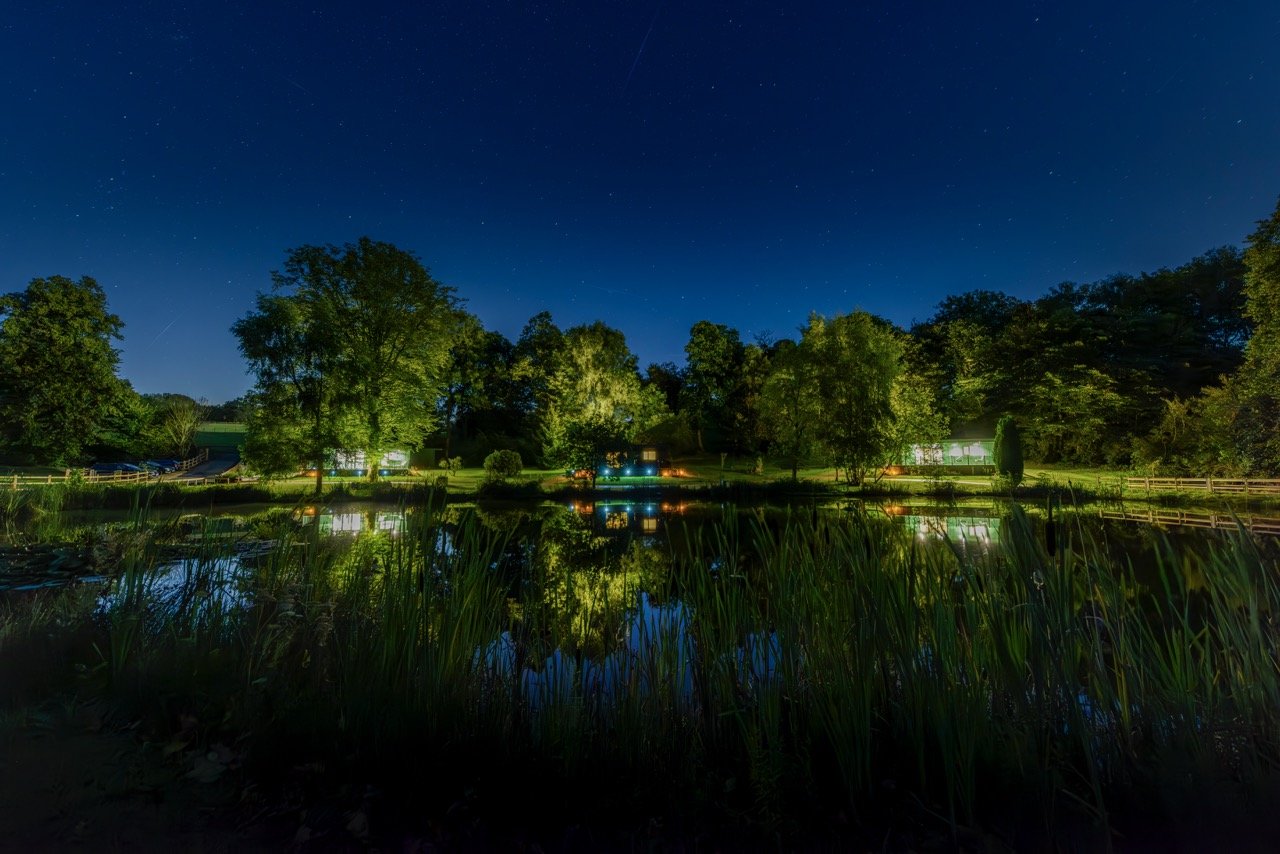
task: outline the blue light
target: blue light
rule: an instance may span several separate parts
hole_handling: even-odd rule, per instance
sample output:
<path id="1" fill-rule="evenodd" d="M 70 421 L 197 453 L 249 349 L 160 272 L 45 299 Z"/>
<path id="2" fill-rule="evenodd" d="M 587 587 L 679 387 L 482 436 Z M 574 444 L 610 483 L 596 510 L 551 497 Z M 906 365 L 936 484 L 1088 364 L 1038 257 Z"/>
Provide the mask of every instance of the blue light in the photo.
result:
<path id="1" fill-rule="evenodd" d="M 381 470 L 380 473 L 383 477 L 389 474 L 388 470 Z"/>
<path id="2" fill-rule="evenodd" d="M 632 474 L 632 469 L 630 468 L 626 468 L 623 473 L 627 476 L 631 476 Z"/>
<path id="3" fill-rule="evenodd" d="M 656 472 L 654 468 L 651 467 L 646 469 L 646 474 L 649 476 L 654 476 Z"/>
<path id="4" fill-rule="evenodd" d="M 608 466 L 602 466 L 599 472 L 603 475 L 607 475 L 611 472 Z"/>

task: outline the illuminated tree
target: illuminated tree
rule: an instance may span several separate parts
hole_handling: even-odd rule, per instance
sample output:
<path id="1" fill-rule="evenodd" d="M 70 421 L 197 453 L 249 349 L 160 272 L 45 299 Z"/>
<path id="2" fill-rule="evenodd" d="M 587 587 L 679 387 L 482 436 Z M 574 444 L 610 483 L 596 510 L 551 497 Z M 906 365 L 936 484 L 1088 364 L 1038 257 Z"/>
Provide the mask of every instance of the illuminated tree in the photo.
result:
<path id="1" fill-rule="evenodd" d="M 1246 346 L 1244 362 L 1214 403 L 1225 416 L 1220 426 L 1232 436 L 1239 459 L 1235 466 L 1247 473 L 1280 474 L 1280 373 L 1280 202 L 1270 218 L 1259 222 L 1256 230 L 1249 236 L 1244 258 L 1247 271 L 1245 276 L 1246 314 L 1255 326 Z"/>
<path id="2" fill-rule="evenodd" d="M 772 453 L 789 463 L 794 481 L 798 478 L 798 467 L 812 452 L 816 438 L 820 407 L 815 373 L 809 354 L 790 340 L 779 341 L 772 363 L 772 369 L 762 387 L 760 395 L 760 419 L 764 430 L 772 441 Z"/>
<path id="3" fill-rule="evenodd" d="M 315 493 L 321 494 L 328 452 L 343 445 L 341 417 L 347 401 L 346 388 L 340 376 L 341 353 L 331 325 L 320 322 L 303 301 L 291 296 L 258 294 L 255 309 L 234 324 L 231 331 L 239 340 L 239 349 L 258 381 L 251 395 L 244 452 L 247 463 L 264 474 L 290 474 L 305 466 L 315 471 Z"/>
<path id="4" fill-rule="evenodd" d="M 890 395 L 892 418 L 887 427 L 886 454 L 882 462 L 885 466 L 900 462 L 913 445 L 939 443 L 947 434 L 948 418 L 937 410 L 934 389 L 929 380 L 911 371 L 904 369 L 894 379 Z"/>
<path id="5" fill-rule="evenodd" d="M 660 391 L 652 386 L 644 387 L 638 374 L 635 357 L 628 348 L 622 333 L 599 322 L 567 329 L 557 369 L 548 382 L 548 401 L 544 427 L 544 456 L 551 466 L 567 466 L 582 457 L 584 442 L 599 451 L 604 441 L 633 441 L 667 414 Z"/>
<path id="6" fill-rule="evenodd" d="M 802 349 L 809 355 L 815 379 L 821 416 L 817 424 L 817 438 L 838 469 L 844 468 L 852 483 L 860 483 L 871 469 L 882 465 L 892 448 L 894 417 L 892 393 L 895 381 L 902 369 L 903 348 L 892 328 L 866 312 L 858 311 L 828 319 L 813 314 L 803 334 Z"/>
<path id="7" fill-rule="evenodd" d="M 276 296 L 259 298 L 257 310 L 233 327 L 252 370 L 258 375 L 258 403 L 267 410 L 249 423 L 297 419 L 308 438 L 302 452 L 322 468 L 324 450 L 341 447 L 333 443 L 349 438 L 343 445 L 365 450 L 370 480 L 378 476 L 377 462 L 390 446 L 416 444 L 435 427 L 442 375 L 461 318 L 452 289 L 434 280 L 414 254 L 366 237 L 345 246 L 304 246 L 288 251 L 283 271 L 271 273 Z M 260 430 L 259 435 L 288 435 L 287 429 Z"/>
<path id="8" fill-rule="evenodd" d="M 87 448 L 97 441 L 131 389 L 116 374 L 120 357 L 112 342 L 120 339 L 121 319 L 108 312 L 104 290 L 89 276 L 76 281 L 61 276 L 33 279 L 24 291 L 0 296 L 0 439 L 9 452 L 32 463 L 63 465 L 81 461 Z"/>

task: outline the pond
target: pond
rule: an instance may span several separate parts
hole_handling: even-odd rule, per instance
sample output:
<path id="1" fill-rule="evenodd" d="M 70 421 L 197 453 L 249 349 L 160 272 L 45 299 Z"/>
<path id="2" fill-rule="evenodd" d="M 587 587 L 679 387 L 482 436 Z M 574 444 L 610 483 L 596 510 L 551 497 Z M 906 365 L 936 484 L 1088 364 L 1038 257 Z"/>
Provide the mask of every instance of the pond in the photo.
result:
<path id="1" fill-rule="evenodd" d="M 454 505 L 443 518 L 442 536 L 447 544 L 459 520 L 469 514 L 483 527 L 509 535 L 513 558 L 527 563 L 534 551 L 528 545 L 546 537 L 553 544 L 576 535 L 590 535 L 591 548 L 577 548 L 572 555 L 580 569 L 605 569 L 633 548 L 655 553 L 654 561 L 709 548 L 708 535 L 728 522 L 777 528 L 790 518 L 837 519 L 858 513 L 889 522 L 923 546 L 946 546 L 966 552 L 997 552 L 1013 506 L 1009 502 L 985 500 L 943 503 L 894 503 L 830 502 L 813 504 L 741 506 L 683 501 L 609 499 L 551 504 Z M 125 532 L 134 537 L 150 533 L 163 543 L 163 589 L 172 587 L 174 574 L 187 574 L 198 546 L 207 550 L 215 540 L 228 548 L 218 559 L 222 574 L 237 576 L 242 557 L 256 564 L 275 543 L 263 530 L 287 518 L 301 531 L 311 528 L 326 536 L 398 535 L 420 508 L 367 504 L 335 506 L 240 505 L 199 514 L 161 511 L 149 514 L 143 523 L 130 511 L 67 513 L 52 525 L 47 519 L 35 530 L 9 529 L 0 533 L 0 591 L 28 591 L 76 583 L 97 584 L 108 582 L 113 558 L 104 542 Z M 1183 556 L 1198 556 L 1242 531 L 1273 558 L 1280 543 L 1280 513 L 1233 513 L 1214 508 L 1162 510 L 1098 504 L 1056 509 L 1056 528 L 1117 558 L 1147 569 L 1159 558 L 1160 547 L 1168 546 Z M 1040 537 L 1045 537 L 1046 507 L 1034 505 L 1021 508 Z M 707 554 L 712 567 L 724 561 L 724 555 Z M 749 548 L 734 559 L 750 562 Z"/>
<path id="2" fill-rule="evenodd" d="M 712 785 L 724 810 L 870 808 L 882 800 L 886 778 L 924 803 L 1003 813 L 1016 800 L 1038 815 L 1068 802 L 1099 812 L 1161 793 L 1114 794 L 1114 786 L 1163 786 L 1149 769 L 1193 756 L 1196 775 L 1238 792 L 1277 768 L 1275 710 L 1280 707 L 1280 538 L 1225 526 L 1236 520 L 1187 510 L 1159 525 L 1116 507 L 1025 507 L 992 501 L 942 505 L 830 503 L 748 506 L 612 499 L 556 504 L 246 507 L 223 513 L 69 516 L 26 530 L 8 530 L 0 555 L 0 635 L 10 663 L 47 654 L 60 630 L 69 648 L 52 662 L 80 661 L 75 690 L 99 689 L 163 717 L 177 709 L 251 739 L 259 762 L 286 768 L 324 761 L 408 776 L 427 757 L 438 778 L 475 787 L 500 778 L 559 803 L 603 797 L 605 780 L 627 779 L 685 804 Z M 1252 515 L 1237 520 L 1264 531 L 1269 520 Z"/>

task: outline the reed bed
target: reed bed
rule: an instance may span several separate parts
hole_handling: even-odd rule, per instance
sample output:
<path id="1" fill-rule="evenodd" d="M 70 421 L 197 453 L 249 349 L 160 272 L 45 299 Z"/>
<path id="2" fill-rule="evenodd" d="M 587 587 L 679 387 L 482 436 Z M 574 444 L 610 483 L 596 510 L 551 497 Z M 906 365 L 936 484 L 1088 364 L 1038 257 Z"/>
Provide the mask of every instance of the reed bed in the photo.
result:
<path id="1" fill-rule="evenodd" d="M 55 613 L 84 648 L 76 691 L 97 691 L 171 735 L 181 723 L 183 738 L 234 741 L 253 780 L 280 785 L 300 766 L 393 792 L 405 821 L 439 821 L 460 811 L 482 825 L 534 828 L 585 824 L 643 836 L 660 816 L 665 833 L 805 844 L 1111 847 L 1163 824 L 1239 832 L 1275 818 L 1263 810 L 1280 789 L 1280 671 L 1277 667 L 1280 590 L 1274 561 L 1240 530 L 1197 557 L 1160 542 L 1156 570 L 1140 573 L 1079 526 L 1046 534 L 1015 508 L 996 548 L 922 542 L 889 523 L 856 512 L 725 518 L 682 537 L 678 550 L 602 550 L 600 538 L 561 520 L 533 538 L 430 503 L 396 534 L 333 539 L 282 514 L 259 530 L 275 543 L 246 574 L 235 543 L 208 535 L 185 560 L 181 583 L 157 590 L 159 566 L 173 577 L 154 536 L 124 549 L 114 589 L 73 632 L 64 609 Z M 0 656 L 51 628 L 30 615 L 54 613 L 47 601 L 21 618 L 15 605 L 0 613 Z"/>

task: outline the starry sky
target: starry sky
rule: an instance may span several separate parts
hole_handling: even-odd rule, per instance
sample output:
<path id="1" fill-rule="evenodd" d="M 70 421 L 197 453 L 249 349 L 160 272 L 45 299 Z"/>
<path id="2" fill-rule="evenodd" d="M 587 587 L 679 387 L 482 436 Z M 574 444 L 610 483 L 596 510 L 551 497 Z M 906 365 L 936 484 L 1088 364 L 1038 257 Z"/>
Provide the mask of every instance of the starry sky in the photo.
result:
<path id="1" fill-rule="evenodd" d="M 682 361 L 689 327 L 700 318 L 730 324 L 744 335 L 792 336 L 809 312 L 871 311 L 904 325 L 928 318 L 945 295 L 983 287 L 1033 299 L 1057 283 L 1176 266 L 1215 246 L 1241 243 L 1280 194 L 1280 3 L 1266 2 L 884 2 L 438 2 L 8 2 L 0 25 L 0 291 L 18 291 L 37 275 L 94 276 L 125 325 L 120 372 L 141 392 L 181 392 L 219 403 L 252 385 L 228 327 L 247 312 L 290 247 L 376 238 L 413 251 L 489 327 L 515 338 L 528 317 L 545 308 L 562 327 L 599 319 L 623 330 L 641 362 Z"/>

